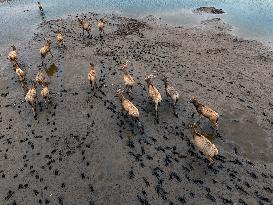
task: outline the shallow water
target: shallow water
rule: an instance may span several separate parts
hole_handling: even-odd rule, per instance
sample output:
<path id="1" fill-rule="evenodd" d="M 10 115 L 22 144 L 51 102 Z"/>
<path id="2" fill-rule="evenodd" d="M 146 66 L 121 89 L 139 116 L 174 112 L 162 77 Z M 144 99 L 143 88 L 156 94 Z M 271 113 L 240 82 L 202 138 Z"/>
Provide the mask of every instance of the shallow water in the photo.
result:
<path id="1" fill-rule="evenodd" d="M 58 70 L 58 68 L 55 64 L 51 64 L 46 70 L 47 75 L 50 77 L 54 76 L 54 75 Z"/>
<path id="2" fill-rule="evenodd" d="M 232 0 L 228 1 L 222 0 L 210 0 L 206 1 L 192 0 L 177 0 L 173 1 L 159 0 L 144 0 L 140 1 L 136 0 L 115 1 L 111 0 L 103 0 L 98 1 L 92 0 L 61 0 L 57 1 L 53 0 L 42 0 L 45 12 L 45 17 L 41 16 L 35 1 L 31 0 L 14 0 L 0 4 L 0 24 L 1 32 L 0 45 L 8 45 L 13 43 L 30 37 L 35 30 L 36 26 L 45 19 L 55 19 L 69 15 L 73 15 L 77 13 L 91 11 L 103 13 L 114 13 L 134 17 L 143 17 L 149 15 L 154 15 L 161 18 L 163 22 L 178 25 L 189 25 L 198 24 L 203 20 L 217 16 L 221 16 L 224 20 L 234 26 L 234 32 L 238 35 L 246 38 L 257 39 L 270 44 L 273 39 L 273 27 L 271 26 L 273 22 L 273 15 L 271 11 L 273 10 L 273 2 L 269 0 Z M 224 9 L 227 14 L 219 15 L 202 15 L 194 14 L 191 10 L 201 6 L 213 6 Z"/>
<path id="3" fill-rule="evenodd" d="M 238 151 L 249 158 L 253 160 L 261 160 L 269 162 L 273 161 L 272 160 L 272 151 L 271 153 L 272 147 L 271 138 L 258 124 L 256 118 L 253 114 L 249 113 L 245 110 L 241 109 L 233 109 L 231 108 L 222 113 L 221 119 L 219 123 L 220 131 L 224 133 L 225 137 L 232 141 L 236 144 L 241 145 Z"/>
<path id="4" fill-rule="evenodd" d="M 217 142 L 218 134 L 223 137 L 224 136 L 225 143 L 221 145 L 227 150 L 231 152 L 237 152 L 237 154 L 241 154 L 247 158 L 256 161 L 272 162 L 273 153 L 271 152 L 272 148 L 272 139 L 270 135 L 266 133 L 264 129 L 260 127 L 255 116 L 251 113 L 242 108 L 243 109 L 227 107 L 221 114 L 219 121 L 219 125 L 218 130 L 213 129 L 208 121 L 207 121 L 202 118 L 197 123 L 203 122 L 198 126 L 198 130 L 208 139 L 213 143 Z"/>

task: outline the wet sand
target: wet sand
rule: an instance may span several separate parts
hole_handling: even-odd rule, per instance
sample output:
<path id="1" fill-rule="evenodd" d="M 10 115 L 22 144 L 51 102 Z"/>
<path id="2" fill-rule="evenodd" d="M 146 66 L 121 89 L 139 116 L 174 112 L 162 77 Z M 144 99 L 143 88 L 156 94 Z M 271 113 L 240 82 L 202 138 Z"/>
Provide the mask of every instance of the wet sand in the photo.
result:
<path id="1" fill-rule="evenodd" d="M 39 94 L 38 118 L 34 119 L 29 105 L 24 102 L 24 92 L 10 64 L 5 58 L 8 48 L 4 49 L 0 57 L 1 73 L 0 83 L 1 93 L 0 121 L 1 125 L 0 172 L 0 204 L 201 204 L 272 204 L 273 196 L 272 136 L 273 113 L 272 92 L 272 53 L 259 42 L 242 40 L 228 34 L 223 25 L 207 24 L 194 28 L 174 27 L 166 25 L 159 25 L 155 19 L 143 21 L 110 15 L 105 17 L 107 22 L 106 33 L 101 40 L 97 29 L 93 28 L 93 38 L 80 36 L 81 30 L 75 17 L 45 22 L 40 26 L 32 41 L 23 43 L 18 48 L 19 63 L 27 72 L 28 85 L 34 78 L 40 63 L 39 49 L 44 42 L 44 38 L 49 38 L 54 41 L 52 50 L 54 59 L 47 58 L 47 68 L 54 63 L 58 68 L 57 72 L 50 78 L 51 102 L 46 109 Z M 199 120 L 188 100 L 194 95 L 220 113 L 219 134 L 212 139 L 220 151 L 212 167 L 209 167 L 206 159 L 194 146 L 190 132 L 186 128 L 188 123 Z M 133 101 L 140 111 L 145 134 L 141 135 L 132 121 L 120 113 L 121 105 L 114 96 L 116 89 L 123 87 L 122 74 L 117 65 L 125 58 L 131 59 L 130 71 L 138 83 L 133 89 L 135 97 Z M 160 79 L 153 80 L 164 98 L 159 110 L 159 125 L 155 121 L 153 107 L 147 97 L 147 92 L 144 75 L 155 71 L 166 74 L 177 87 L 181 95 L 177 119 L 173 114 Z M 91 90 L 87 76 L 90 61 L 98 68 L 98 87 L 95 96 Z M 53 31 L 59 30 L 65 33 L 65 42 L 67 49 L 61 48 L 56 45 Z M 201 118 L 201 126 L 208 136 L 213 133 L 207 120 Z M 94 25 L 100 15 L 88 13 L 87 17 Z M 257 132 L 258 138 L 251 136 L 251 128 Z"/>

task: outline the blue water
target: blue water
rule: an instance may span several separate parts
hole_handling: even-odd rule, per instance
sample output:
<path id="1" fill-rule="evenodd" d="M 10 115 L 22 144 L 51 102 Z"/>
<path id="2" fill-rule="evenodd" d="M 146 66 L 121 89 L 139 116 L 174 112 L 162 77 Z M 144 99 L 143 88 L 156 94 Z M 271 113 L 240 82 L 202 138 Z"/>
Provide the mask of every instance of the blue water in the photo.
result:
<path id="1" fill-rule="evenodd" d="M 194 25 L 199 24 L 203 20 L 219 16 L 234 27 L 233 31 L 237 35 L 247 38 L 260 40 L 266 43 L 273 42 L 273 0 L 125 0 L 121 1 L 115 0 L 41 0 L 44 7 L 46 20 L 64 17 L 70 14 L 73 15 L 77 13 L 91 11 L 102 13 L 114 13 L 137 18 L 146 16 L 151 14 L 162 18 L 163 22 L 176 25 Z M 15 0 L 0 4 L 0 45 L 7 45 L 26 38 L 29 38 L 37 26 L 42 20 L 36 2 L 32 0 Z M 223 9 L 227 13 L 223 15 L 200 15 L 192 13 L 192 9 L 196 8 L 202 6 L 212 6 Z M 30 10 L 25 12 L 25 10 Z"/>

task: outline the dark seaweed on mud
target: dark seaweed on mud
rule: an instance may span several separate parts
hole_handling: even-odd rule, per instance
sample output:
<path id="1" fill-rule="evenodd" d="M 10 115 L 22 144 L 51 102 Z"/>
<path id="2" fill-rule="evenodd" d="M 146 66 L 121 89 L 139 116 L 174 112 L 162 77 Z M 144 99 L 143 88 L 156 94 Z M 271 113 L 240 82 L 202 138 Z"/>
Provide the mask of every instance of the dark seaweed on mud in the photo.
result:
<path id="1" fill-rule="evenodd" d="M 185 129 L 187 124 L 192 118 L 192 108 L 186 103 L 193 91 L 208 100 L 204 92 L 220 99 L 231 98 L 239 101 L 240 92 L 246 92 L 243 87 L 238 90 L 216 86 L 220 83 L 230 85 L 231 80 L 236 87 L 236 79 L 223 78 L 212 59 L 216 59 L 215 52 L 220 53 L 226 58 L 230 52 L 243 53 L 250 42 L 236 40 L 231 36 L 222 33 L 210 34 L 199 32 L 195 33 L 177 28 L 162 28 L 132 19 L 106 15 L 108 30 L 102 39 L 95 33 L 92 39 L 79 36 L 80 31 L 74 18 L 44 22 L 28 46 L 20 49 L 20 55 L 28 68 L 28 76 L 34 76 L 39 62 L 38 58 L 34 58 L 45 37 L 54 39 L 54 31 L 59 29 L 66 34 L 67 52 L 54 47 L 52 50 L 55 57 L 50 63 L 55 63 L 58 69 L 51 79 L 52 99 L 47 110 L 41 103 L 37 119 L 33 119 L 27 105 L 22 103 L 23 93 L 20 86 L 7 67 L 7 75 L 11 81 L 1 88 L 0 122 L 1 126 L 0 138 L 1 142 L 0 155 L 1 159 L 0 174 L 1 179 L 0 204 L 75 204 L 234 204 L 272 204 L 272 167 L 249 161 L 236 153 L 225 151 L 221 144 L 225 143 L 223 135 L 215 140 L 221 150 L 213 166 L 208 166 L 205 157 L 193 146 L 190 133 Z M 163 102 L 159 110 L 160 118 L 159 125 L 154 120 L 153 108 L 147 99 L 145 84 L 142 80 L 146 71 L 151 72 L 155 70 L 169 74 L 185 98 L 179 103 L 179 118 L 174 118 L 163 91 Z M 138 133 L 132 121 L 120 113 L 120 106 L 113 94 L 122 80 L 115 67 L 122 58 L 133 59 L 134 65 L 131 71 L 140 84 L 133 89 L 136 96 L 135 103 L 140 109 L 145 131 L 144 136 Z M 85 79 L 87 71 L 83 69 L 93 60 L 99 68 L 98 92 L 94 95 Z M 251 66 L 252 61 L 259 61 L 265 68 L 271 61 L 253 57 L 255 48 L 242 56 L 249 59 L 248 65 Z M 191 55 L 198 56 L 212 67 L 210 73 L 207 71 L 208 65 L 201 65 L 206 69 L 198 68 L 196 62 L 190 61 Z M 198 48 L 191 47 L 192 43 L 201 40 L 211 40 L 213 45 L 203 45 Z M 260 105 L 257 112 L 265 105 L 257 101 L 252 103 L 244 100 L 243 105 Z M 98 15 L 90 13 L 85 17 L 93 22 Z M 227 48 L 223 50 L 216 42 L 221 40 Z M 207 75 L 215 80 L 208 84 Z M 273 116 L 270 110 L 267 115 Z"/>

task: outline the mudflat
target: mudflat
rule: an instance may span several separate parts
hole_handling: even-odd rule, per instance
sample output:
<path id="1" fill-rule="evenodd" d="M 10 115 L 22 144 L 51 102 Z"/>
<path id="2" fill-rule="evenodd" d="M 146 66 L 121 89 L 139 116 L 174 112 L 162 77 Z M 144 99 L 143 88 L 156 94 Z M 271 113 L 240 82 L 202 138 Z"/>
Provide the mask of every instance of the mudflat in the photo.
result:
<path id="1" fill-rule="evenodd" d="M 39 51 L 46 39 L 51 39 L 53 58 L 49 55 L 45 60 L 50 92 L 50 103 L 46 109 L 40 95 L 40 87 L 37 88 L 39 101 L 37 119 L 34 118 L 30 107 L 24 100 L 25 92 L 5 56 L 9 48 L 1 49 L 0 108 L 1 139 L 0 156 L 0 204 L 170 204 L 272 204 L 273 196 L 272 136 L 273 111 L 272 94 L 272 52 L 258 42 L 240 39 L 227 33 L 221 22 L 221 28 L 207 23 L 199 27 L 176 27 L 159 24 L 157 20 L 139 20 L 113 15 L 104 16 L 106 23 L 105 33 L 101 39 L 95 21 L 103 15 L 88 13 L 79 16 L 43 22 L 31 41 L 17 45 L 19 64 L 27 73 L 28 87 L 35 76 L 41 63 Z M 114 96 L 117 89 L 124 88 L 122 74 L 118 67 L 124 59 L 130 59 L 129 71 L 134 77 L 137 83 L 133 88 L 134 97 L 132 101 L 140 110 L 140 120 L 144 127 L 145 134 L 140 134 L 134 122 L 121 112 L 120 102 Z M 173 115 L 170 100 L 166 97 L 163 84 L 159 77 L 152 80 L 164 97 L 159 109 L 159 124 L 155 120 L 154 107 L 148 98 L 147 86 L 144 80 L 145 74 L 166 75 L 176 87 L 181 96 L 178 106 L 178 118 Z M 220 152 L 212 166 L 208 166 L 208 161 L 194 146 L 188 124 L 200 120 L 200 132 L 209 136 Z M 218 134 L 211 128 L 207 120 L 198 116 L 188 100 L 195 95 L 200 101 L 216 110 L 220 114 Z M 95 64 L 98 78 L 96 92 L 91 91 L 87 76 L 90 62 Z M 78 24 L 77 17 L 84 18 L 93 23 L 92 36 L 81 36 L 82 31 Z M 64 33 L 66 48 L 57 46 L 54 33 L 59 30 Z"/>

